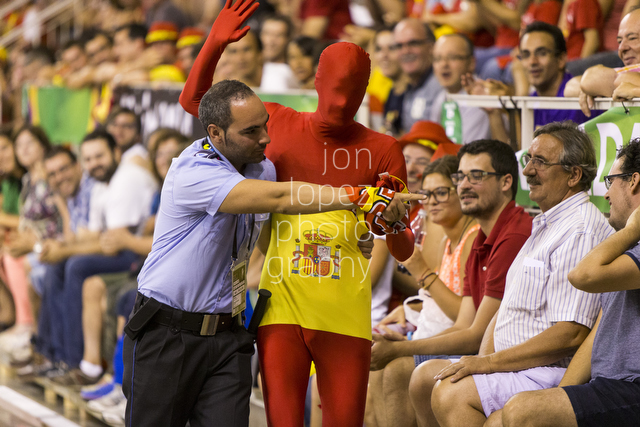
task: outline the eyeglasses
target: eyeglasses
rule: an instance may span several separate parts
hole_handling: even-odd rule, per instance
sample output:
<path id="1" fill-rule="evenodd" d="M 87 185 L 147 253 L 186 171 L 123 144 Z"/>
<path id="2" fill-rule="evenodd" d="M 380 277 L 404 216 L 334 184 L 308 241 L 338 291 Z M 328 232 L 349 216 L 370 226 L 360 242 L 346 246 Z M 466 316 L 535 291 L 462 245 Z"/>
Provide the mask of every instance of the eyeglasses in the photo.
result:
<path id="1" fill-rule="evenodd" d="M 388 52 L 392 52 L 398 49 L 398 45 L 394 44 L 389 45 L 387 46 L 383 46 L 376 44 L 374 47 L 374 51 L 377 52 L 382 52 L 380 51 Z"/>
<path id="2" fill-rule="evenodd" d="M 397 43 L 394 45 L 395 49 L 401 50 L 404 46 L 405 47 L 411 48 L 418 47 L 428 42 L 428 40 L 425 39 L 421 40 L 410 40 L 406 42 L 402 43 Z"/>
<path id="3" fill-rule="evenodd" d="M 540 170 L 545 170 L 551 166 L 560 165 L 564 166 L 564 163 L 550 163 L 543 160 L 539 158 L 534 158 L 529 154 L 525 154 L 522 158 L 524 162 L 525 167 L 530 164 L 533 169 Z"/>
<path id="4" fill-rule="evenodd" d="M 631 172 L 627 173 L 617 174 L 612 175 L 608 175 L 604 177 L 604 181 L 606 189 L 609 190 L 612 184 L 612 179 L 615 178 L 625 178 L 633 175 L 636 172 Z"/>
<path id="5" fill-rule="evenodd" d="M 527 50 L 521 51 L 517 56 L 519 60 L 526 60 L 533 56 L 537 59 L 544 58 L 552 54 L 556 54 L 557 51 L 542 47 L 537 49 L 532 53 Z"/>
<path id="6" fill-rule="evenodd" d="M 434 191 L 424 190 L 420 190 L 416 193 L 421 194 L 426 196 L 425 200 L 420 201 L 424 204 L 428 203 L 432 195 L 437 203 L 447 202 L 450 196 L 451 190 L 455 191 L 455 187 L 437 187 Z"/>
<path id="7" fill-rule="evenodd" d="M 457 186 L 461 184 L 466 176 L 470 184 L 479 184 L 488 176 L 500 176 L 504 175 L 503 173 L 491 172 L 484 171 L 480 170 L 472 170 L 467 174 L 460 172 L 455 173 L 450 176 L 454 185 Z"/>
<path id="8" fill-rule="evenodd" d="M 445 62 L 456 62 L 463 61 L 468 59 L 472 56 L 470 55 L 453 55 L 449 56 L 434 56 L 432 62 L 434 63 Z"/>

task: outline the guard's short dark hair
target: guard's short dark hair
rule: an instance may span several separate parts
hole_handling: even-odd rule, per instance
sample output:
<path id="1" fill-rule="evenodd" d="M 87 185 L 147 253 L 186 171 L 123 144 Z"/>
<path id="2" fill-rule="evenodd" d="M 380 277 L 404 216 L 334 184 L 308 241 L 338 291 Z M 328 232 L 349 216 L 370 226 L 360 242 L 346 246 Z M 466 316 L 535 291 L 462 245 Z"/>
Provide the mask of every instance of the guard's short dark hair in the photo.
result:
<path id="1" fill-rule="evenodd" d="M 451 155 L 446 155 L 428 164 L 425 169 L 423 173 L 423 182 L 428 175 L 436 173 L 444 176 L 447 180 L 451 181 L 451 175 L 457 172 L 459 165 L 459 161 L 458 157 Z"/>
<path id="2" fill-rule="evenodd" d="M 231 102 L 237 100 L 242 100 L 257 95 L 245 84 L 236 80 L 223 80 L 213 85 L 205 94 L 202 98 L 198 110 L 199 118 L 206 132 L 209 125 L 214 124 L 226 132 L 232 122 L 231 111 Z"/>
<path id="3" fill-rule="evenodd" d="M 598 165 L 596 160 L 596 156 L 592 141 L 588 134 L 578 128 L 577 124 L 571 121 L 564 121 L 562 122 L 553 122 L 537 128 L 534 132 L 534 138 L 546 134 L 553 136 L 563 144 L 563 151 L 560 156 L 559 162 L 566 171 L 570 172 L 572 167 L 577 166 L 581 168 L 582 172 L 582 176 L 579 182 L 579 186 L 582 191 L 587 191 L 591 188 L 591 184 L 596 177 Z"/>
<path id="4" fill-rule="evenodd" d="M 127 35 L 130 40 L 140 39 L 145 40 L 147 33 L 147 27 L 143 25 L 133 23 L 135 24 L 127 24 L 119 27 L 114 31 L 114 35 L 115 34 L 123 30 L 127 30 Z"/>
<path id="5" fill-rule="evenodd" d="M 558 55 L 567 52 L 566 42 L 561 30 L 556 26 L 543 22 L 539 21 L 535 21 L 527 26 L 520 37 L 520 42 L 526 34 L 534 32 L 541 32 L 549 34 L 553 38 L 555 47 L 555 54 Z"/>
<path id="6" fill-rule="evenodd" d="M 287 16 L 279 14 L 271 14 L 264 17 L 260 27 L 261 31 L 265 22 L 269 20 L 274 21 L 280 22 L 285 24 L 287 29 L 287 35 L 286 33 L 287 38 L 291 38 L 293 31 L 293 24 L 290 18 Z"/>
<path id="7" fill-rule="evenodd" d="M 616 158 L 618 159 L 622 159 L 622 163 L 620 166 L 621 172 L 624 173 L 640 172 L 640 138 L 635 138 L 630 141 L 627 145 L 618 150 Z"/>
<path id="8" fill-rule="evenodd" d="M 60 154 L 66 155 L 70 159 L 73 164 L 77 164 L 77 156 L 69 149 L 65 147 L 61 146 L 54 146 L 46 152 L 44 156 L 44 160 L 50 159 Z"/>
<path id="9" fill-rule="evenodd" d="M 458 159 L 461 159 L 464 154 L 477 155 L 484 153 L 488 154 L 491 159 L 491 166 L 496 172 L 505 175 L 511 175 L 512 179 L 511 191 L 513 201 L 516 196 L 518 185 L 518 165 L 514 150 L 507 144 L 498 140 L 488 139 L 481 139 L 462 146 L 458 154 Z"/>
<path id="10" fill-rule="evenodd" d="M 134 125 L 135 123 L 137 133 L 140 134 L 141 132 L 141 120 L 139 116 L 132 109 L 124 107 L 116 106 L 112 110 L 109 114 L 106 121 L 107 125 L 111 124 L 115 119 L 118 115 L 124 114 L 133 116 L 135 118 Z"/>
<path id="11" fill-rule="evenodd" d="M 84 137 L 81 143 L 81 145 L 88 141 L 93 140 L 100 139 L 106 142 L 111 152 L 115 152 L 114 151 L 116 147 L 116 142 L 113 136 L 103 128 L 98 128 Z"/>

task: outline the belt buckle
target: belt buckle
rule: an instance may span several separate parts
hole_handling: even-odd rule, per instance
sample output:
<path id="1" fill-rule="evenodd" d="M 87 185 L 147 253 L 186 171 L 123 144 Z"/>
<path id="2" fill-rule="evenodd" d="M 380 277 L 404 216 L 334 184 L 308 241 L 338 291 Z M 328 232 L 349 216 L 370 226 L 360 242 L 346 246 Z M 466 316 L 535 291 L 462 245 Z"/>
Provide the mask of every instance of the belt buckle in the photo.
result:
<path id="1" fill-rule="evenodd" d="M 201 336 L 212 336 L 216 334 L 217 328 L 219 322 L 220 316 L 216 314 L 204 314 L 203 317 L 200 333 Z"/>

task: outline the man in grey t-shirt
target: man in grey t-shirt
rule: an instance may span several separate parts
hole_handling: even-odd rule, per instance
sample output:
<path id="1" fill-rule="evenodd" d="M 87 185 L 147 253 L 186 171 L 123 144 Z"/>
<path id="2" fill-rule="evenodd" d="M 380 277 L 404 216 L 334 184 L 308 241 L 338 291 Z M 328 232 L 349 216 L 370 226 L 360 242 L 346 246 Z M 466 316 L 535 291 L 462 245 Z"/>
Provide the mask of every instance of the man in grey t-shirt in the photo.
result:
<path id="1" fill-rule="evenodd" d="M 605 196 L 611 207 L 609 222 L 618 231 L 596 247 L 569 273 L 569 280 L 576 288 L 589 292 L 604 292 L 602 299 L 602 310 L 598 322 L 577 352 L 567 370 L 558 388 L 521 393 L 511 398 L 502 411 L 501 420 L 505 426 L 538 425 L 571 426 L 636 426 L 640 424 L 640 319 L 640 212 L 640 139 L 635 139 L 619 151 L 616 161 L 605 181 L 608 191 Z"/>

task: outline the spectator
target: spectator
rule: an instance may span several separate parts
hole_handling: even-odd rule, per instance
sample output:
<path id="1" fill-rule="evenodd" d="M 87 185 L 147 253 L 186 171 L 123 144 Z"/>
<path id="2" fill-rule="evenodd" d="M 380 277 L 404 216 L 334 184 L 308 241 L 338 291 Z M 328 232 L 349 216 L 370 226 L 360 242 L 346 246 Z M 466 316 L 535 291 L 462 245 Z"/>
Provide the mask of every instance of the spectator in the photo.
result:
<path id="1" fill-rule="evenodd" d="M 572 60 L 586 58 L 599 51 L 601 44 L 601 35 L 603 19 L 599 2 L 596 0 L 570 0 L 566 9 L 564 20 L 559 23 L 559 27 L 563 30 L 566 40 L 568 60 Z"/>
<path id="2" fill-rule="evenodd" d="M 260 87 L 263 77 L 263 69 L 262 46 L 259 38 L 254 31 L 250 31 L 247 35 L 238 41 L 229 45 L 226 49 L 234 66 L 235 73 L 234 78 L 246 84 L 251 87 Z"/>
<path id="3" fill-rule="evenodd" d="M 130 109 L 119 107 L 115 107 L 106 120 L 106 130 L 112 135 L 116 142 L 117 155 L 122 163 L 130 161 L 142 167 L 149 168 L 147 150 L 141 143 L 141 125 L 140 118 Z"/>
<path id="4" fill-rule="evenodd" d="M 476 107 L 459 106 L 455 101 L 446 101 L 446 94 L 466 93 L 462 85 L 462 77 L 475 69 L 474 48 L 470 40 L 462 34 L 442 35 L 435 43 L 433 53 L 433 67 L 434 73 L 440 84 L 445 90 L 440 93 L 433 102 L 430 115 L 430 120 L 441 124 L 445 130 L 448 138 L 455 143 L 461 144 L 480 139 L 485 139 L 491 137 L 491 129 L 487 112 L 480 108 Z"/>
<path id="5" fill-rule="evenodd" d="M 293 25 L 291 21 L 288 17 L 281 15 L 270 15 L 263 20 L 260 32 L 260 38 L 264 63 L 262 80 L 260 88 L 262 92 L 284 92 L 291 88 L 295 87 L 295 80 L 291 68 L 287 63 L 287 48 L 292 37 L 293 29 Z"/>
<path id="6" fill-rule="evenodd" d="M 16 313 L 16 326 L 1 334 L 0 345 L 12 358 L 18 361 L 28 360 L 31 354 L 30 339 L 34 328 L 35 318 L 29 296 L 29 283 L 25 265 L 27 260 L 24 256 L 28 254 L 28 263 L 34 267 L 38 264 L 38 255 L 39 243 L 45 239 L 62 237 L 66 225 L 63 221 L 66 211 L 62 201 L 53 194 L 47 182 L 43 161 L 45 152 L 50 148 L 49 140 L 42 129 L 34 126 L 24 126 L 16 134 L 14 146 L 17 160 L 27 172 L 22 179 L 22 190 L 20 194 L 20 222 L 18 231 L 9 236 L 3 260 L 8 286 L 13 296 Z"/>
<path id="7" fill-rule="evenodd" d="M 401 133 L 406 133 L 416 121 L 429 119 L 434 98 L 442 89 L 432 70 L 432 50 L 435 39 L 430 29 L 418 20 L 409 18 L 400 21 L 394 30 L 394 36 L 399 55 L 400 66 L 403 72 L 407 76 L 410 83 L 403 96 L 401 116 Z"/>
<path id="8" fill-rule="evenodd" d="M 192 24 L 186 14 L 169 0 L 143 0 L 141 1 L 145 17 L 145 21 L 147 28 L 151 28 L 152 25 L 157 22 L 172 22 L 177 28 L 179 32 L 184 28 Z"/>
<path id="9" fill-rule="evenodd" d="M 575 77 L 567 84 L 564 95 L 568 97 L 579 97 L 581 108 L 587 117 L 591 117 L 591 111 L 594 97 L 614 97 L 621 100 L 631 99 L 637 95 L 637 88 L 640 84 L 637 71 L 640 60 L 640 45 L 637 41 L 637 35 L 640 31 L 640 11 L 636 9 L 625 15 L 619 25 L 618 38 L 618 55 L 624 64 L 624 68 L 611 68 L 601 65 L 597 65 L 588 69 L 582 76 Z"/>
<path id="10" fill-rule="evenodd" d="M 380 420 L 388 425 L 398 426 L 411 425 L 418 414 L 420 423 L 425 423 L 419 409 L 430 411 L 429 401 L 430 391 L 420 396 L 420 408 L 413 408 L 409 396 L 409 385 L 430 374 L 423 371 L 423 361 L 449 354 L 474 354 L 478 352 L 483 334 L 500 305 L 505 286 L 507 269 L 531 231 L 531 219 L 522 208 L 516 207 L 514 200 L 517 189 L 518 167 L 513 149 L 500 141 L 481 140 L 463 146 L 459 153 L 460 162 L 458 172 L 451 176 L 461 202 L 462 213 L 476 219 L 480 227 L 467 262 L 463 290 L 463 299 L 453 327 L 434 337 L 413 341 L 390 341 L 379 335 L 374 335 L 371 365 L 372 370 L 385 369 L 377 378 L 382 378 L 382 383 L 375 385 L 383 399 L 375 405 Z"/>
<path id="11" fill-rule="evenodd" d="M 87 56 L 89 65 L 93 66 L 97 66 L 103 63 L 113 61 L 113 40 L 106 32 L 98 32 L 85 43 L 85 52 Z"/>
<path id="12" fill-rule="evenodd" d="M 47 277 L 50 281 L 48 286 L 63 297 L 65 316 L 60 316 L 63 333 L 64 362 L 72 369 L 61 369 L 56 374 L 54 380 L 62 384 L 71 385 L 78 385 L 96 382 L 101 375 L 101 367 L 86 362 L 81 365 L 83 353 L 82 318 L 82 286 L 85 279 L 96 274 L 128 270 L 137 256 L 129 251 L 123 251 L 114 256 L 104 255 L 99 239 L 102 232 L 122 229 L 141 230 L 149 214 L 153 195 L 157 189 L 157 184 L 147 170 L 124 158 L 118 165 L 115 155 L 116 142 L 111 135 L 100 130 L 86 136 L 81 146 L 81 156 L 85 168 L 93 178 L 101 182 L 92 190 L 89 217 L 89 232 L 85 239 L 78 242 L 64 242 L 48 241 L 43 249 L 42 260 L 49 263 Z"/>
<path id="13" fill-rule="evenodd" d="M 344 27 L 352 23 L 349 8 L 348 2 L 337 0 L 301 0 L 299 11 L 299 17 L 302 22 L 301 35 L 309 36 L 316 39 L 333 40 L 339 39 Z"/>
<path id="14" fill-rule="evenodd" d="M 388 107 L 394 111 L 400 111 L 402 106 L 401 101 L 401 95 L 405 89 L 405 84 L 400 67 L 392 28 L 383 28 L 375 33 L 371 43 L 370 50 L 373 60 L 373 67 L 367 91 L 369 95 L 371 115 L 372 119 L 371 128 L 384 133 L 398 134 L 400 115 L 386 114 L 387 104 L 390 98 L 400 101 L 397 105 Z"/>
<path id="15" fill-rule="evenodd" d="M 420 391 L 433 386 L 435 380 L 441 380 L 434 389 L 431 402 L 436 419 L 442 426 L 481 425 L 495 412 L 501 409 L 509 398 L 520 391 L 535 390 L 557 386 L 572 356 L 588 335 L 595 322 L 600 305 L 599 296 L 578 291 L 567 281 L 567 273 L 596 245 L 610 235 L 613 231 L 600 211 L 589 201 L 588 192 L 597 170 L 596 156 L 591 139 L 571 122 L 549 124 L 537 129 L 525 161 L 524 174 L 530 187 L 530 198 L 540 206 L 542 213 L 535 218 L 532 233 L 509 268 L 503 303 L 495 319 L 485 333 L 484 345 L 479 355 L 460 358 L 459 362 L 433 361 L 427 369 L 433 374 L 422 376 L 419 387 L 412 387 L 412 399 L 417 411 L 425 415 L 426 411 L 417 404 L 425 396 Z"/>
<path id="16" fill-rule="evenodd" d="M 177 49 L 176 44 L 178 37 L 178 32 L 176 26 L 170 22 L 156 22 L 150 27 L 145 40 L 149 50 L 158 58 L 159 64 L 152 68 L 149 72 L 149 80 L 152 82 L 159 82 L 182 83 L 185 81 L 185 77 L 181 69 L 175 65 L 177 62 Z"/>
<path id="17" fill-rule="evenodd" d="M 205 36 L 205 32 L 197 28 L 189 27 L 182 30 L 179 36 L 175 47 L 178 49 L 177 56 L 179 66 L 186 77 L 190 71 L 194 61 L 198 54 Z"/>
<path id="18" fill-rule="evenodd" d="M 12 140 L 8 133 L 0 133 L 0 174 L 2 178 L 1 190 L 2 198 L 2 205 L 0 211 L 0 234 L 3 244 L 8 234 L 18 228 L 19 224 L 19 199 L 22 186 L 22 178 L 25 173 L 24 169 L 17 161 Z M 2 284 L 2 296 L 0 308 L 0 333 L 11 327 L 15 322 L 15 309 L 11 293 L 4 282 Z"/>
<path id="19" fill-rule="evenodd" d="M 536 22 L 526 27 L 521 38 L 519 55 L 527 80 L 534 89 L 530 96 L 558 97 L 563 96 L 566 84 L 572 77 L 565 69 L 567 57 L 565 41 L 559 28 L 555 26 L 541 22 Z M 589 119 L 579 110 L 556 110 L 544 109 L 534 111 L 534 128 L 553 122 L 571 120 L 577 123 L 583 123 Z"/>
<path id="20" fill-rule="evenodd" d="M 640 416 L 637 403 L 639 390 L 638 342 L 635 338 L 640 320 L 638 314 L 639 250 L 640 230 L 639 225 L 640 201 L 638 187 L 640 167 L 640 141 L 636 139 L 620 150 L 608 176 L 604 178 L 608 189 L 605 196 L 611 207 L 609 222 L 617 232 L 605 240 L 588 253 L 569 274 L 571 285 L 588 292 L 602 292 L 602 310 L 599 320 L 572 360 L 558 388 L 520 393 L 509 400 L 502 413 L 502 421 L 505 426 L 539 426 L 543 425 L 566 426 L 598 426 L 602 425 L 635 426 Z"/>
<path id="21" fill-rule="evenodd" d="M 435 335 L 452 326 L 458 314 L 462 298 L 462 287 L 466 262 L 479 227 L 471 217 L 462 214 L 459 200 L 449 176 L 458 170 L 458 159 L 452 156 L 446 156 L 431 163 L 425 170 L 425 178 L 422 193 L 430 193 L 425 201 L 426 209 L 431 220 L 445 229 L 446 236 L 439 248 L 439 263 L 430 266 L 417 250 L 404 264 L 414 277 L 420 278 L 424 287 L 428 287 L 428 292 L 421 286 L 418 297 L 411 297 L 391 312 L 376 328 L 385 338 L 393 340 L 420 339 Z M 370 372 L 370 381 L 367 410 L 369 416 L 376 418 L 376 407 L 380 418 L 384 412 L 381 408 L 384 404 L 381 387 L 384 370 Z M 401 332 L 414 330 L 410 336 L 404 337 Z M 386 425 L 385 420 L 379 419 L 377 425 Z M 375 259 L 375 248 L 372 259 Z"/>
<path id="22" fill-rule="evenodd" d="M 55 147 L 46 152 L 44 164 L 51 189 L 66 202 L 69 214 L 69 226 L 74 235 L 68 237 L 69 243 L 80 241 L 87 237 L 89 215 L 90 195 L 95 182 L 88 174 L 84 174 L 75 156 L 70 150 L 60 147 Z M 35 357 L 30 364 L 18 370 L 18 375 L 22 377 L 45 375 L 54 369 L 53 362 L 63 360 L 64 354 L 62 332 L 59 316 L 64 313 L 62 295 L 56 290 L 47 285 L 52 282 L 45 279 L 40 293 L 41 297 L 41 309 L 38 321 L 38 333 L 35 345 L 35 350 L 40 357 Z M 43 248 L 47 245 L 45 240 L 42 244 Z"/>
<path id="23" fill-rule="evenodd" d="M 289 17 L 281 15 L 272 15 L 266 17 L 262 23 L 260 31 L 260 38 L 263 48 L 263 55 L 265 63 L 280 63 L 284 64 L 286 61 L 286 52 L 287 46 L 293 35 L 293 25 Z"/>
<path id="24" fill-rule="evenodd" d="M 317 62 L 314 61 L 314 54 L 316 50 L 317 42 L 315 39 L 304 36 L 299 36 L 290 41 L 287 48 L 287 62 L 292 72 L 296 82 L 295 87 L 302 89 L 315 89 L 315 78 Z"/>

